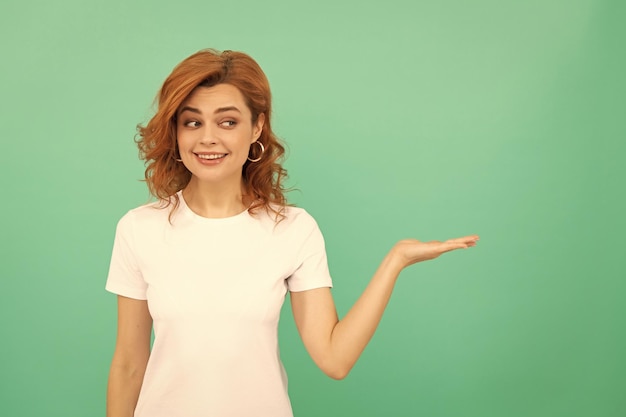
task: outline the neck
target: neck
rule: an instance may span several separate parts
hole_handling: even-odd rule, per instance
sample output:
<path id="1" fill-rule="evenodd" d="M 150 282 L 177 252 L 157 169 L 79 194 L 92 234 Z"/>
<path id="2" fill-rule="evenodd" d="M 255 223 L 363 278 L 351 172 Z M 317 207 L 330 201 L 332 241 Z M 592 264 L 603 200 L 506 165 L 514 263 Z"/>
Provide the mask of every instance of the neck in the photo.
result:
<path id="1" fill-rule="evenodd" d="M 243 192 L 244 188 L 243 183 L 240 182 L 237 186 L 223 184 L 203 183 L 193 177 L 183 191 L 183 196 L 188 207 L 194 212 L 202 217 L 213 218 L 222 218 L 231 217 L 241 213 L 248 207 L 246 199 Z"/>

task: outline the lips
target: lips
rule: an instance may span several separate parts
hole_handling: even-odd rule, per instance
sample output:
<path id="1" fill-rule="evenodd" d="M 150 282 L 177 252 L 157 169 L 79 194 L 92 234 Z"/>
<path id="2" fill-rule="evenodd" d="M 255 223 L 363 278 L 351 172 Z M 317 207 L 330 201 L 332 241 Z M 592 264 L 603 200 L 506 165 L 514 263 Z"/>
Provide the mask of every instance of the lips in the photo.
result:
<path id="1" fill-rule="evenodd" d="M 226 158 L 229 154 L 228 153 L 212 152 L 207 152 L 197 153 L 195 152 L 193 153 L 196 158 L 196 162 L 204 166 L 213 166 L 220 165 Z"/>
<path id="2" fill-rule="evenodd" d="M 205 160 L 215 160 L 224 158 L 227 154 L 223 153 L 216 153 L 204 154 L 200 154 L 196 153 L 195 155 L 199 158 Z"/>

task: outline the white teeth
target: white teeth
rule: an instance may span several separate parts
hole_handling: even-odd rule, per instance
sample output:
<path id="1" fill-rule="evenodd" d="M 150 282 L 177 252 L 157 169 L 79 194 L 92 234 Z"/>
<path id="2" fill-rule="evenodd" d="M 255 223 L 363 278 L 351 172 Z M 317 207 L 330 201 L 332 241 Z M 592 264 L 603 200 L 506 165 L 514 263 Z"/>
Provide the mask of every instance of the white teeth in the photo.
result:
<path id="1" fill-rule="evenodd" d="M 197 154 L 198 157 L 202 159 L 213 160 L 222 158 L 226 156 L 226 154 Z"/>

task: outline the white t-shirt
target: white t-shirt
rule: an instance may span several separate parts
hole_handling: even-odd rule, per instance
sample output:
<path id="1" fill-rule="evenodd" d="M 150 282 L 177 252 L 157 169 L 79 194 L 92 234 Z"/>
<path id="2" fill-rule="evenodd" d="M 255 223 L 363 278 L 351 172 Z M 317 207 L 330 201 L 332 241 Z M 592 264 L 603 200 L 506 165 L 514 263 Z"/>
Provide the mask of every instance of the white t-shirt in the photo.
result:
<path id="1" fill-rule="evenodd" d="M 287 291 L 301 291 L 332 286 L 328 269 L 323 237 L 314 219 L 304 209 L 289 207 L 285 209 L 286 218 L 277 224 L 263 209 L 253 216 L 246 211 L 230 218 L 208 219 L 191 212 L 180 193 L 180 206 L 168 222 L 169 208 L 162 209 L 155 203 L 130 210 L 118 223 L 106 289 L 116 294 L 147 301 L 154 325 L 155 338 L 135 413 L 135 417 L 236 417 L 292 417 L 292 411 L 287 392 L 287 379 L 278 353 L 277 330 L 280 311 Z"/>

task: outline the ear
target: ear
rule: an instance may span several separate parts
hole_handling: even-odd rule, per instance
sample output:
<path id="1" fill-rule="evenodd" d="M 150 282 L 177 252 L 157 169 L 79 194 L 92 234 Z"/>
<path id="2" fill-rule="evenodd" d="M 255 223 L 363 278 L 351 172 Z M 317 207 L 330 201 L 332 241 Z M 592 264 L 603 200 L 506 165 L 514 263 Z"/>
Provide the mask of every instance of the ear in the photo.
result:
<path id="1" fill-rule="evenodd" d="M 260 113 L 257 118 L 257 120 L 254 126 L 253 127 L 253 136 L 252 134 L 253 139 L 252 142 L 256 141 L 260 136 L 262 132 L 265 121 L 265 115 L 264 113 Z"/>

